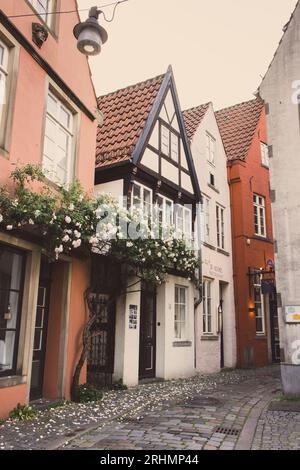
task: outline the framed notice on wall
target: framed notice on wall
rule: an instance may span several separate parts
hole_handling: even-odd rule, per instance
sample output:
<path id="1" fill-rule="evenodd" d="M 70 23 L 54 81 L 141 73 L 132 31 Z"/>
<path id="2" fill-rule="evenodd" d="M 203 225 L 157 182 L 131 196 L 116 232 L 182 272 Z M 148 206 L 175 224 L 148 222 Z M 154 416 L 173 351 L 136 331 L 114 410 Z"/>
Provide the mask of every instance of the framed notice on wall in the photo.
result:
<path id="1" fill-rule="evenodd" d="M 288 306 L 285 308 L 286 316 L 286 322 L 289 323 L 300 323 L 300 306 Z"/>
<path id="2" fill-rule="evenodd" d="M 137 318 L 138 306 L 136 305 L 130 305 L 129 308 L 129 329 L 137 329 Z"/>

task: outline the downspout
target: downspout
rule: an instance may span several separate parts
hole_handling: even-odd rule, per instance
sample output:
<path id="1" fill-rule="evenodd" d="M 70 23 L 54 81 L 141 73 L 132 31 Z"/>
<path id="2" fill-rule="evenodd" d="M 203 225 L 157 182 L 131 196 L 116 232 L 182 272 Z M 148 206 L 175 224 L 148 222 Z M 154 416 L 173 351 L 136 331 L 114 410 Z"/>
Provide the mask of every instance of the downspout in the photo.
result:
<path id="1" fill-rule="evenodd" d="M 196 354 L 197 350 L 196 343 L 197 338 L 196 335 L 196 320 L 197 310 L 203 299 L 203 291 L 202 272 L 203 274 L 202 265 L 201 232 L 201 223 L 200 216 L 201 218 L 200 201 L 196 205 L 196 213 L 197 235 L 197 241 L 196 239 L 197 245 L 198 256 L 199 272 L 198 270 L 199 278 L 198 295 L 198 299 L 195 299 L 194 306 L 194 365 L 196 370 L 197 362 L 197 358 Z"/>

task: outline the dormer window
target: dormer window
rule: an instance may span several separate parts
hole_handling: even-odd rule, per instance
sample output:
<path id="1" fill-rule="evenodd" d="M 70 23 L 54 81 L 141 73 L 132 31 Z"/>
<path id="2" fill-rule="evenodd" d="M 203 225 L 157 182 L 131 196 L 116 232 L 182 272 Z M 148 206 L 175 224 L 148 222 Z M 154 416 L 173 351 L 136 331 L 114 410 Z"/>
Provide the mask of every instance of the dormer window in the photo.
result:
<path id="1" fill-rule="evenodd" d="M 179 138 L 177 134 L 170 129 L 165 125 L 161 123 L 161 152 L 167 157 L 178 163 L 179 159 Z"/>

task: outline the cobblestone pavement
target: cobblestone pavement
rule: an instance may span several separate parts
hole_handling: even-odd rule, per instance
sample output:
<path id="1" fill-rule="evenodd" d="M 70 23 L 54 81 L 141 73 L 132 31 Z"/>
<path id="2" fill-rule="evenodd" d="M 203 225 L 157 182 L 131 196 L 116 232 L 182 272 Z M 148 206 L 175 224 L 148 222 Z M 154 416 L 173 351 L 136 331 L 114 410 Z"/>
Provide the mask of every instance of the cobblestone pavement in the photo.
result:
<path id="1" fill-rule="evenodd" d="M 161 404 L 154 409 L 143 414 L 132 414 L 128 417 L 124 416 L 81 436 L 63 447 L 67 449 L 131 450 L 208 450 L 250 449 L 252 444 L 258 418 L 275 393 L 280 391 L 279 369 L 273 367 L 258 370 L 254 374 L 249 370 L 249 376 L 238 382 L 221 384 L 213 390 L 209 391 L 205 390 L 191 397 L 179 400 L 171 405 Z M 273 426 L 271 417 L 267 414 L 263 414 L 255 438 L 254 448 L 264 447 L 268 441 L 272 443 L 273 433 Z M 276 421 L 279 436 L 282 432 L 279 417 Z M 294 445 L 300 448 L 299 441 L 300 436 L 298 431 L 298 440 L 294 439 Z M 287 440 L 281 442 L 288 443 L 292 435 L 286 432 Z M 258 433 L 262 429 L 262 439 Z M 300 425 L 300 419 L 297 415 L 298 424 Z"/>
<path id="2" fill-rule="evenodd" d="M 291 412 L 271 411 L 265 410 L 260 417 L 253 442 L 252 449 L 255 450 L 300 450 L 300 412 Z"/>

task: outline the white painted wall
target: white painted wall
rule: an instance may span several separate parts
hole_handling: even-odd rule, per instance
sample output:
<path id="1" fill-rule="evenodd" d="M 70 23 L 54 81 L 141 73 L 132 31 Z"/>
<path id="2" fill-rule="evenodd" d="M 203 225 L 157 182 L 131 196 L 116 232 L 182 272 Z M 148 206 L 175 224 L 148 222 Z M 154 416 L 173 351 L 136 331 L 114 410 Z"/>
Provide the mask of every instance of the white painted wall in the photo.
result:
<path id="1" fill-rule="evenodd" d="M 121 203 L 123 200 L 123 179 L 119 179 L 121 180 L 117 180 L 105 183 L 102 183 L 94 186 L 94 192 L 95 196 L 105 193 L 110 195 L 119 201 L 121 197 Z"/>
<path id="2" fill-rule="evenodd" d="M 196 338 L 197 370 L 210 373 L 220 370 L 220 336 L 218 332 L 218 323 L 217 319 L 220 296 L 219 289 L 220 282 L 225 283 L 224 294 L 224 306 L 223 323 L 224 339 L 225 367 L 234 367 L 236 363 L 236 346 L 235 313 L 233 283 L 232 250 L 231 225 L 230 196 L 227 175 L 227 159 L 216 121 L 212 104 L 211 104 L 198 129 L 192 141 L 191 148 L 197 175 L 202 193 L 210 199 L 210 235 L 209 246 L 202 244 L 203 276 L 213 281 L 212 290 L 213 334 L 209 337 L 203 337 L 203 303 L 198 307 L 196 322 Z M 225 208 L 225 253 L 217 252 L 216 204 L 219 204 Z M 215 154 L 215 167 L 208 162 L 206 154 L 206 131 L 216 139 Z M 208 185 L 210 172 L 214 174 L 217 192 Z"/>
<path id="3" fill-rule="evenodd" d="M 300 86 L 298 85 L 298 94 L 292 84 L 300 79 L 300 4 L 299 4 L 277 51 L 273 61 L 260 87 L 260 95 L 270 107 L 267 116 L 268 141 L 272 148 L 273 158 L 270 159 L 270 173 L 271 189 L 275 191 L 275 200 L 272 204 L 275 240 L 277 241 L 276 266 L 276 275 L 277 291 L 281 296 L 282 306 L 279 305 L 279 311 L 281 346 L 284 350 L 285 356 L 284 363 L 282 367 L 284 388 L 289 393 L 300 393 L 300 365 L 294 364 L 293 355 L 295 351 L 293 343 L 300 340 L 300 324 L 287 324 L 285 320 L 285 307 L 291 305 L 300 305 L 300 223 L 300 187 L 299 183 L 300 171 L 300 105 L 292 102 L 292 97 L 296 98 L 300 91 Z M 288 389 L 291 384 L 292 390 Z"/>
<path id="4" fill-rule="evenodd" d="M 157 325 L 160 324 L 157 328 L 157 335 L 156 374 L 157 378 L 170 379 L 192 376 L 195 373 L 194 360 L 194 288 L 191 282 L 182 277 L 169 275 L 166 282 L 158 288 L 157 297 Z M 176 340 L 174 323 L 175 315 L 175 286 L 177 285 L 188 288 L 187 328 L 185 341 Z"/>

